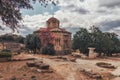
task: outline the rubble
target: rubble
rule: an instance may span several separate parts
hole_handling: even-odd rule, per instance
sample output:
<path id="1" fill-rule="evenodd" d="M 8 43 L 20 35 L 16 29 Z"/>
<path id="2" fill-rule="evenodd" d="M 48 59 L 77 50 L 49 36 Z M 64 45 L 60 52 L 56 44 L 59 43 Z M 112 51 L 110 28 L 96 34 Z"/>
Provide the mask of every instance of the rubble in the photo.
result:
<path id="1" fill-rule="evenodd" d="M 38 68 L 48 70 L 49 69 L 49 65 L 48 65 L 44 63 L 43 63 L 39 65 Z"/>
<path id="2" fill-rule="evenodd" d="M 42 73 L 53 73 L 53 70 L 44 70 L 38 69 L 35 71 Z"/>
<path id="3" fill-rule="evenodd" d="M 116 69 L 116 67 L 108 63 L 100 62 L 95 64 L 97 65 L 97 66 L 110 69 Z"/>
<path id="4" fill-rule="evenodd" d="M 63 56 L 59 56 L 56 58 L 60 59 L 67 60 L 67 57 Z"/>
<path id="5" fill-rule="evenodd" d="M 0 74 L 0 79 L 3 78 L 2 74 L 1 76 Z"/>
<path id="6" fill-rule="evenodd" d="M 35 65 L 36 64 L 32 61 L 30 61 L 26 63 L 28 67 L 34 67 Z"/>
<path id="7" fill-rule="evenodd" d="M 79 54 L 73 53 L 75 54 L 70 54 L 74 57 L 77 58 L 81 58 L 81 55 Z"/>
<path id="8" fill-rule="evenodd" d="M 76 58 L 69 58 L 69 61 L 76 62 Z"/>
<path id="9" fill-rule="evenodd" d="M 85 75 L 89 76 L 89 77 L 97 80 L 101 80 L 102 78 L 102 76 L 100 74 L 92 72 L 92 70 L 83 70 L 85 69 L 79 71 L 81 72 Z"/>
<path id="10" fill-rule="evenodd" d="M 19 59 L 16 58 L 15 59 L 11 59 L 11 61 L 21 61 L 32 60 L 36 60 L 36 58 L 31 58 L 21 59 L 17 58 Z"/>
<path id="11" fill-rule="evenodd" d="M 52 73 L 54 71 L 52 70 L 51 70 L 49 65 L 45 63 L 41 60 L 37 60 L 39 61 L 32 61 L 26 62 L 27 66 L 30 67 L 34 67 L 38 69 L 36 70 L 37 72 L 46 73 Z"/>

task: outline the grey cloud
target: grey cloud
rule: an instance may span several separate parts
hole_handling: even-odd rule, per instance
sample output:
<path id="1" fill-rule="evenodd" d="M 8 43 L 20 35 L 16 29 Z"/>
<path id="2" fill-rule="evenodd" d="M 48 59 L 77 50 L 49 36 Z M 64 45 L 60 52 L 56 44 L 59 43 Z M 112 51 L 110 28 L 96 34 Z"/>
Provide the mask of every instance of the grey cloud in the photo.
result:
<path id="1" fill-rule="evenodd" d="M 119 39 L 120 39 L 120 27 L 118 28 L 114 28 L 112 31 L 117 34 Z"/>
<path id="2" fill-rule="evenodd" d="M 104 15 L 102 16 L 107 15 L 111 15 L 112 18 L 112 13 L 113 15 L 115 11 L 113 10 L 115 9 L 108 10 L 107 8 L 105 9 L 100 9 L 96 10 L 96 14 L 97 12 L 100 16 Z"/>
<path id="3" fill-rule="evenodd" d="M 90 12 L 86 9 L 81 7 L 78 7 L 73 4 L 69 5 L 64 7 L 64 8 L 71 11 L 72 12 L 77 12 L 81 14 L 86 14 Z"/>
<path id="4" fill-rule="evenodd" d="M 25 25 L 21 27 L 21 29 L 29 31 L 31 31 L 31 29 Z"/>
<path id="5" fill-rule="evenodd" d="M 72 9 L 70 8 L 75 8 L 76 6 L 72 4 L 70 5 L 68 5 L 64 8 Z"/>
<path id="6" fill-rule="evenodd" d="M 118 27 L 120 27 L 120 20 L 115 20 L 113 21 L 105 21 L 100 23 L 101 27 L 102 25 L 101 29 L 104 31 L 108 31 Z"/>
<path id="7" fill-rule="evenodd" d="M 100 13 L 107 13 L 107 11 L 105 10 L 98 10 L 95 12 Z"/>
<path id="8" fill-rule="evenodd" d="M 4 30 L 5 29 L 1 26 L 0 25 L 0 30 Z"/>
<path id="9" fill-rule="evenodd" d="M 116 29 L 115 27 L 114 31 L 120 32 L 120 29 Z"/>
<path id="10" fill-rule="evenodd" d="M 119 6 L 120 8 L 120 0 L 99 0 L 99 5 L 105 7 L 112 8 L 116 6 Z"/>
<path id="11" fill-rule="evenodd" d="M 83 8 L 77 8 L 72 11 L 77 12 L 81 14 L 85 14 L 89 13 L 89 11 Z"/>
<path id="12" fill-rule="evenodd" d="M 84 2 L 86 0 L 80 0 L 80 2 Z"/>
<path id="13" fill-rule="evenodd" d="M 67 18 L 63 18 L 61 21 L 61 23 L 67 23 L 69 20 Z"/>
<path id="14" fill-rule="evenodd" d="M 33 29 L 30 28 L 24 25 L 24 27 L 23 25 L 19 31 L 24 37 L 25 35 L 33 33 Z"/>
<path id="15" fill-rule="evenodd" d="M 72 36 L 78 31 L 80 27 L 66 27 L 65 29 L 73 34 L 72 35 Z"/>

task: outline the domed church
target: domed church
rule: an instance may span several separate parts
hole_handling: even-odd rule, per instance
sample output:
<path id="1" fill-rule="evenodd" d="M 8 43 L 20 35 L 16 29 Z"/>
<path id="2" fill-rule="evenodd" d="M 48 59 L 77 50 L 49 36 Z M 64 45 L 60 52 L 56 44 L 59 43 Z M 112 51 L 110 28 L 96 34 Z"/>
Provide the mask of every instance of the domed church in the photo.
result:
<path id="1" fill-rule="evenodd" d="M 52 36 L 52 39 L 51 40 L 54 46 L 54 48 L 56 52 L 56 54 L 67 54 L 71 53 L 71 48 L 72 44 L 71 37 L 71 33 L 62 28 L 60 28 L 59 24 L 60 26 L 60 21 L 56 18 L 53 17 L 49 18 L 46 22 L 46 28 L 40 28 L 40 30 L 36 31 L 34 31 L 34 33 L 40 35 L 42 33 L 43 35 L 43 32 L 46 32 L 47 29 L 47 33 L 44 33 L 45 35 L 43 36 L 44 38 L 46 34 L 46 36 Z M 44 45 L 45 45 L 45 43 L 46 39 L 42 38 L 44 39 L 41 39 L 41 44 Z"/>

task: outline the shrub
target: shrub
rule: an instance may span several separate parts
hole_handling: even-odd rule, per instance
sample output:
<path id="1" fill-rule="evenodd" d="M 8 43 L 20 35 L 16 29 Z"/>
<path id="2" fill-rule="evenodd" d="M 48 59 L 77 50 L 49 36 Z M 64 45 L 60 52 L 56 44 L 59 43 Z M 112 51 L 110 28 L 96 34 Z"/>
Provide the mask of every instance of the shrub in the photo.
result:
<path id="1" fill-rule="evenodd" d="M 0 52 L 0 58 L 7 57 L 12 57 L 12 53 L 10 52 Z"/>
<path id="2" fill-rule="evenodd" d="M 55 52 L 54 48 L 48 48 L 47 51 L 49 55 L 54 55 L 55 53 Z"/>
<path id="3" fill-rule="evenodd" d="M 5 49 L 4 49 L 0 52 L 10 52 L 11 54 L 11 50 Z"/>
<path id="4" fill-rule="evenodd" d="M 42 47 L 41 50 L 42 55 L 43 54 L 47 54 L 47 47 Z"/>
<path id="5" fill-rule="evenodd" d="M 55 51 L 53 47 L 42 47 L 41 50 L 42 55 L 43 54 L 54 55 L 55 53 Z"/>

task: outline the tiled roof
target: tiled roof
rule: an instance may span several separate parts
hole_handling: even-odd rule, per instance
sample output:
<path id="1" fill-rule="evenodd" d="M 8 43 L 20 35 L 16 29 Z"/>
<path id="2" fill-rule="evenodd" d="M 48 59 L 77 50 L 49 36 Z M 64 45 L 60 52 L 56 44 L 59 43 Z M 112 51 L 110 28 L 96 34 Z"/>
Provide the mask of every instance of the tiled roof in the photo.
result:
<path id="1" fill-rule="evenodd" d="M 72 34 L 64 29 L 60 28 L 54 28 L 49 30 L 52 32 L 59 32 L 68 33 Z M 34 33 L 38 33 L 42 31 L 46 31 L 48 29 L 46 28 L 40 28 L 40 30 L 34 31 Z"/>
<path id="2" fill-rule="evenodd" d="M 60 32 L 69 33 L 71 33 L 65 30 L 66 29 L 59 28 L 54 28 L 49 31 L 54 32 Z"/>
<path id="3" fill-rule="evenodd" d="M 47 22 L 54 21 L 58 21 L 58 22 L 60 21 L 56 18 L 52 17 L 48 19 Z"/>

